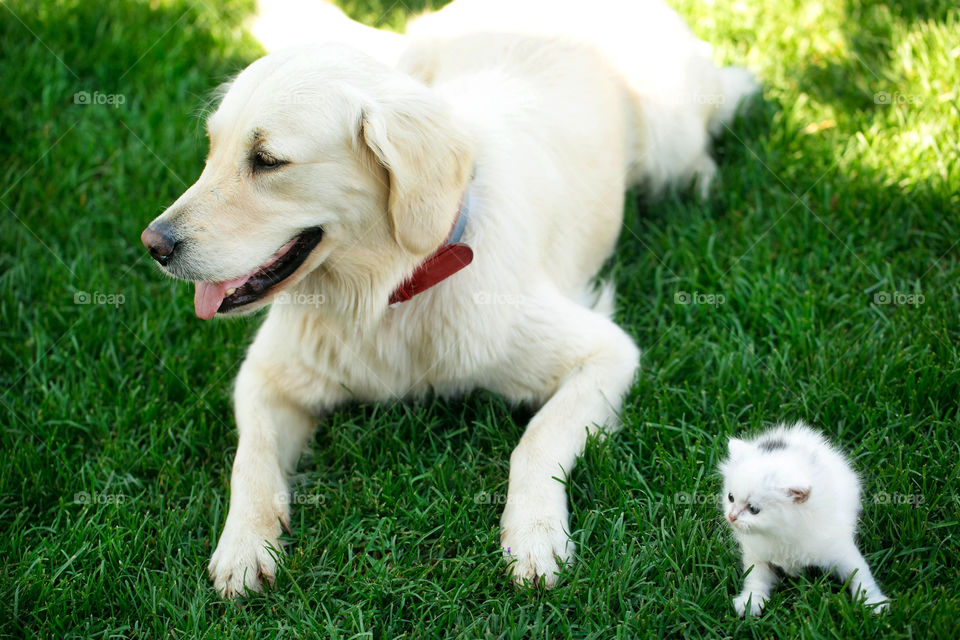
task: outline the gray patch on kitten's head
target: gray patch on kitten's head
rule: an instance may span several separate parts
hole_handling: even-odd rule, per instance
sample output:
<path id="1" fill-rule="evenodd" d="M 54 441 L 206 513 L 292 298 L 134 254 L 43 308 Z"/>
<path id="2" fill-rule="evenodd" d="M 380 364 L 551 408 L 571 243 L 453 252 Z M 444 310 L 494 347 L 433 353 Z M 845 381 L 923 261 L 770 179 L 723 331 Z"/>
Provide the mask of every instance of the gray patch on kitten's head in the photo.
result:
<path id="1" fill-rule="evenodd" d="M 781 439 L 773 439 L 771 440 L 765 440 L 757 443 L 757 447 L 764 452 L 772 452 L 778 450 L 786 449 L 787 445 L 785 441 Z"/>

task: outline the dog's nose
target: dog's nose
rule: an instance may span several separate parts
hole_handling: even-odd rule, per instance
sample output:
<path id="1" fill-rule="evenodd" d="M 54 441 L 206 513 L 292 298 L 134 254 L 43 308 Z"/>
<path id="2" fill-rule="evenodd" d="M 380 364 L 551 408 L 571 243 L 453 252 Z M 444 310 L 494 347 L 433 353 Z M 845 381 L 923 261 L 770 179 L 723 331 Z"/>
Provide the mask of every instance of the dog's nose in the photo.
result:
<path id="1" fill-rule="evenodd" d="M 141 241 L 148 250 L 151 256 L 161 265 L 166 265 L 173 255 L 179 243 L 167 225 L 160 223 L 154 223 L 147 227 L 141 234 Z"/>

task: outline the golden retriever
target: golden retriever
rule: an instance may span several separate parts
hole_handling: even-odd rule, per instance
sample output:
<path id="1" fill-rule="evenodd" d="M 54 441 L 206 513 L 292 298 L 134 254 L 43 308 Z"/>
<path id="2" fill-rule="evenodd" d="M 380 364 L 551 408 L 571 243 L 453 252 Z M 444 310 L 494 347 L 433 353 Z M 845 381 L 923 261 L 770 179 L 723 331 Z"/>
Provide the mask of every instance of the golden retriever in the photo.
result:
<path id="1" fill-rule="evenodd" d="M 479 386 L 539 408 L 511 456 L 508 493 L 501 523 L 501 546 L 514 580 L 552 585 L 574 551 L 562 476 L 572 469 L 589 432 L 616 429 L 618 411 L 638 367 L 640 353 L 632 338 L 612 321 L 613 287 L 595 283 L 595 275 L 613 250 L 621 228 L 624 192 L 635 184 L 654 192 L 669 184 L 696 181 L 704 194 L 716 167 L 708 154 L 709 134 L 731 118 L 740 99 L 755 89 L 749 74 L 739 68 L 720 69 L 675 13 L 658 1 L 606 0 L 599 2 L 461 0 L 412 26 L 396 66 L 343 44 L 307 45 L 273 52 L 238 74 L 207 123 L 211 150 L 199 180 L 145 230 L 141 239 L 167 274 L 196 283 L 195 313 L 204 319 L 270 308 L 236 380 L 235 405 L 239 442 L 232 474 L 229 513 L 208 569 L 216 589 L 227 598 L 258 589 L 275 576 L 279 536 L 290 520 L 288 478 L 321 416 L 345 402 L 462 394 Z"/>

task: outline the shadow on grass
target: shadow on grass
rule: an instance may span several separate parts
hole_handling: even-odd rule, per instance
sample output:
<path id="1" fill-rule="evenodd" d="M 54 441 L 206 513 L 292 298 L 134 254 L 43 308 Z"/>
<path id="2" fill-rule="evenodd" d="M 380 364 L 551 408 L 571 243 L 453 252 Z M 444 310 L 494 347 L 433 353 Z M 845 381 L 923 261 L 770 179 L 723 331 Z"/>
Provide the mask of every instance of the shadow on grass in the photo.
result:
<path id="1" fill-rule="evenodd" d="M 906 26 L 928 21 L 942 24 L 952 19 L 956 22 L 960 16 L 957 4 L 951 0 L 919 0 L 915 2 L 891 3 L 880 0 L 847 0 L 845 6 L 846 20 L 843 35 L 850 55 L 840 60 L 830 60 L 820 63 L 814 62 L 801 72 L 799 87 L 822 102 L 836 104 L 846 110 L 872 111 L 888 107 L 891 99 L 896 99 L 897 87 L 901 81 L 901 72 L 893 67 L 893 53 L 892 42 L 895 24 Z"/>

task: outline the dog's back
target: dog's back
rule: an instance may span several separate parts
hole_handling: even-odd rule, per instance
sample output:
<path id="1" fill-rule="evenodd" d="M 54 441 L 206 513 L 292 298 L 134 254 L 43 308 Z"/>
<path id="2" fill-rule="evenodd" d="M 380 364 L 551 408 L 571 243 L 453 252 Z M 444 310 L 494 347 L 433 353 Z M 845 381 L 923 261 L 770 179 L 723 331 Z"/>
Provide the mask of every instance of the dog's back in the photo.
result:
<path id="1" fill-rule="evenodd" d="M 457 0 L 437 12 L 423 16 L 408 26 L 408 34 L 418 36 L 442 34 L 447 37 L 479 32 L 510 33 L 538 37 L 552 37 L 593 46 L 606 58 L 608 67 L 615 72 L 624 86 L 628 87 L 634 121 L 630 152 L 629 186 L 641 186 L 654 195 L 671 185 L 697 181 L 701 195 L 705 195 L 716 169 L 709 155 L 710 134 L 717 135 L 733 117 L 739 103 L 758 89 L 751 73 L 739 68 L 718 68 L 712 61 L 712 46 L 698 39 L 675 11 L 661 0 Z"/>
<path id="2" fill-rule="evenodd" d="M 477 172 L 474 189 L 484 205 L 483 213 L 497 220 L 475 221 L 488 236 L 481 241 L 507 247 L 517 269 L 526 274 L 542 269 L 565 295 L 579 296 L 614 247 L 622 219 L 622 200 L 631 161 L 629 154 L 635 130 L 625 86 L 607 60 L 591 45 L 552 36 L 529 36 L 501 33 L 476 33 L 449 38 L 414 38 L 398 66 L 426 83 L 448 102 L 462 121 L 469 122 L 475 136 Z"/>

